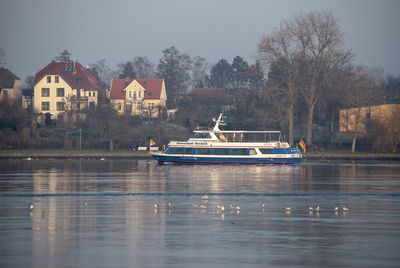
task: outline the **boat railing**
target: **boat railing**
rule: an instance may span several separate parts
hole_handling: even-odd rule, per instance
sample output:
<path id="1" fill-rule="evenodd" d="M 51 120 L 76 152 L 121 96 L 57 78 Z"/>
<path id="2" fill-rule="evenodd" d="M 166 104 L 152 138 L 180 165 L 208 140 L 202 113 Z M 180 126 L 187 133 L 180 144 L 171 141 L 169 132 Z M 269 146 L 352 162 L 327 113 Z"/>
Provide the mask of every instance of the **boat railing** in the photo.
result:
<path id="1" fill-rule="evenodd" d="M 281 133 L 278 131 L 222 131 L 218 133 L 216 133 L 221 142 L 281 142 Z"/>

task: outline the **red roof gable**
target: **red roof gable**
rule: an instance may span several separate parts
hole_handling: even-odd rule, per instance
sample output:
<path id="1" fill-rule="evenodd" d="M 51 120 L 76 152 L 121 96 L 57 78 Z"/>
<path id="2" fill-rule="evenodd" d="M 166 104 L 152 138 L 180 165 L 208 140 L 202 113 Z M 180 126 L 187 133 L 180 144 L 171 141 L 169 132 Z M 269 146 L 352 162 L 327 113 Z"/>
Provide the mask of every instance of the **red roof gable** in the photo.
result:
<path id="1" fill-rule="evenodd" d="M 228 105 L 232 104 L 232 100 L 228 97 L 224 88 L 194 88 L 192 93 L 193 101 L 195 104 L 204 105 Z"/>
<path id="2" fill-rule="evenodd" d="M 125 99 L 125 94 L 127 93 L 123 90 L 133 81 L 136 80 L 142 87 L 146 89 L 144 97 L 145 100 L 150 99 L 160 99 L 163 82 L 163 79 L 112 79 L 110 93 L 110 99 Z"/>
<path id="3" fill-rule="evenodd" d="M 83 67 L 80 63 L 76 62 L 52 62 L 38 72 L 35 77 L 35 84 L 41 80 L 44 76 L 49 75 L 58 75 L 64 79 L 72 88 L 87 89 L 101 89 L 100 81 L 89 71 Z"/>

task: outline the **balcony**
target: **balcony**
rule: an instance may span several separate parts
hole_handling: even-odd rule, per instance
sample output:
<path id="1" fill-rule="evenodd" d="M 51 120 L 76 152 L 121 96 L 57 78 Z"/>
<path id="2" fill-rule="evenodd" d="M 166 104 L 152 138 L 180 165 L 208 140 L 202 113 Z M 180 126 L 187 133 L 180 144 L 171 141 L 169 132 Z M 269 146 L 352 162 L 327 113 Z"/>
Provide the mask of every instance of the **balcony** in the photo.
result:
<path id="1" fill-rule="evenodd" d="M 71 98 L 71 102 L 75 102 L 86 103 L 88 102 L 88 97 L 86 96 L 72 96 Z"/>

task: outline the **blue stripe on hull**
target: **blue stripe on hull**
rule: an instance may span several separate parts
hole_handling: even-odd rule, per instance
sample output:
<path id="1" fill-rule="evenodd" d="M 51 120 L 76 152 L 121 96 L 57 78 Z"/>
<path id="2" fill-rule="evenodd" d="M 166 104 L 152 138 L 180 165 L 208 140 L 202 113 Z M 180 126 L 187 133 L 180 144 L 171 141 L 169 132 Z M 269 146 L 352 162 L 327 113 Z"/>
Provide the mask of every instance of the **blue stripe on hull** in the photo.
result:
<path id="1" fill-rule="evenodd" d="M 266 163 L 264 164 L 271 163 L 271 164 L 278 163 L 298 163 L 302 161 L 302 158 L 292 157 L 294 158 L 227 158 L 205 157 L 186 157 L 174 156 L 156 155 L 152 155 L 157 161 L 162 162 L 186 163 L 226 163 L 259 164 Z"/>

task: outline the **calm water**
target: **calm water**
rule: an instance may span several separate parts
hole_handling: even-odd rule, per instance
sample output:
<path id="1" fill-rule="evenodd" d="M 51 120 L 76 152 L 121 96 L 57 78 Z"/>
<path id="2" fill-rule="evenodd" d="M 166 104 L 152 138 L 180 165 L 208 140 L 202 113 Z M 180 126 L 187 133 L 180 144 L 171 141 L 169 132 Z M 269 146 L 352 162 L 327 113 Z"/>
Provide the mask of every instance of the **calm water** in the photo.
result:
<path id="1" fill-rule="evenodd" d="M 16 160 L 0 162 L 0 267 L 266 267 L 270 266 L 317 267 L 395 267 L 400 265 L 400 164 L 395 162 L 362 163 L 342 162 L 307 162 L 300 165 L 160 165 L 148 160 Z M 320 207 L 319 212 L 309 212 L 309 206 Z M 203 194 L 209 194 L 208 200 L 200 199 Z M 194 203 L 203 205 L 207 208 L 195 208 Z M 215 207 L 222 205 L 226 207 L 224 211 Z M 350 208 L 348 212 L 343 212 L 342 207 Z M 333 207 L 340 207 L 336 213 Z M 31 203 L 35 208 L 30 211 Z M 236 209 L 230 209 L 231 203 Z"/>

